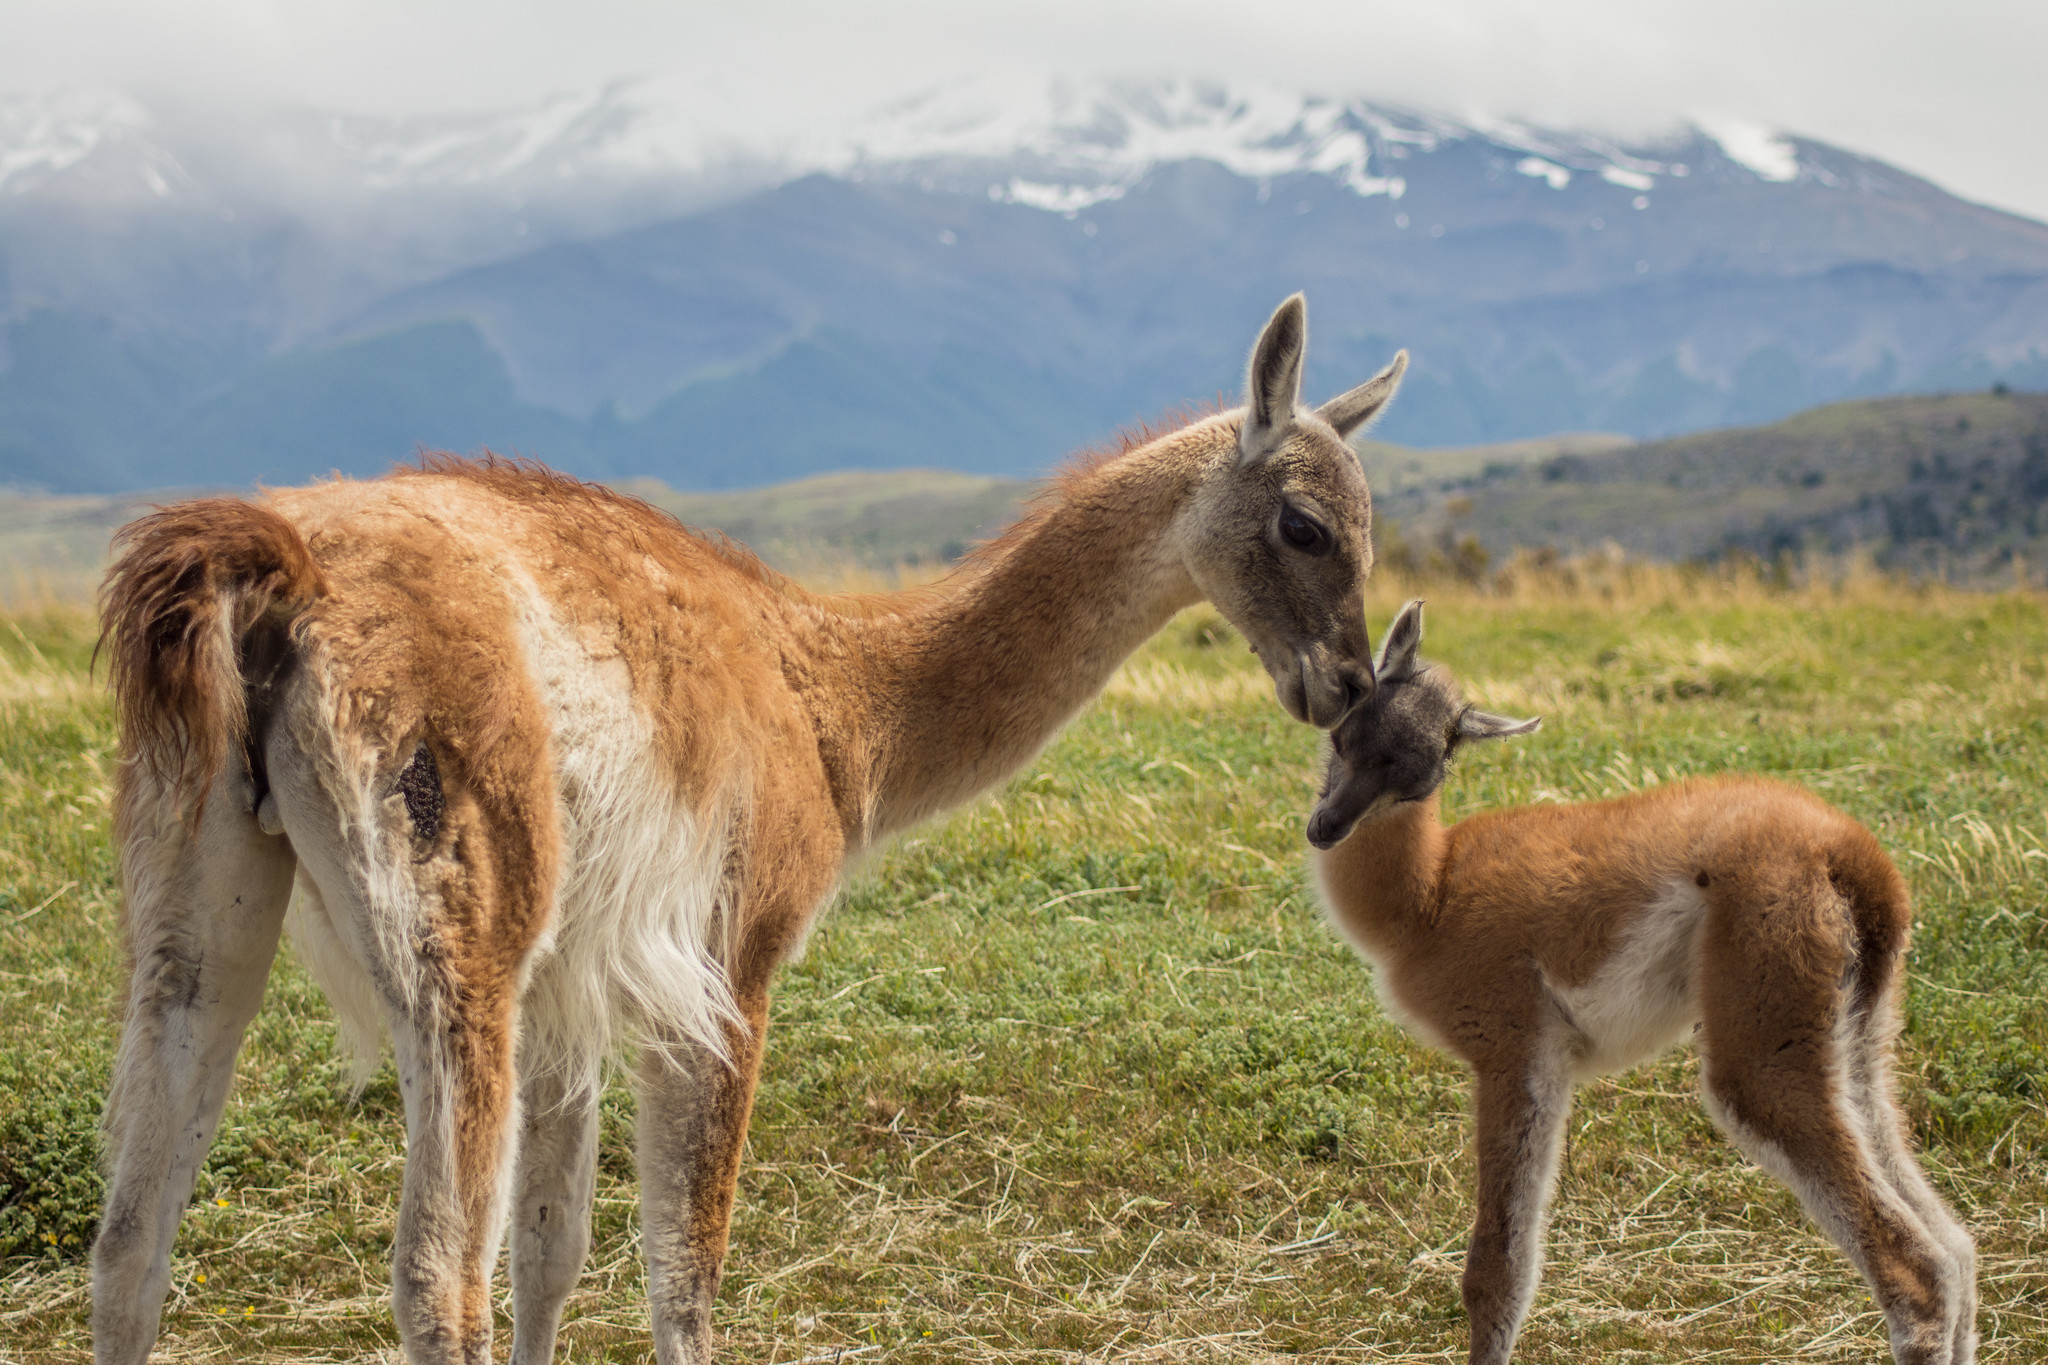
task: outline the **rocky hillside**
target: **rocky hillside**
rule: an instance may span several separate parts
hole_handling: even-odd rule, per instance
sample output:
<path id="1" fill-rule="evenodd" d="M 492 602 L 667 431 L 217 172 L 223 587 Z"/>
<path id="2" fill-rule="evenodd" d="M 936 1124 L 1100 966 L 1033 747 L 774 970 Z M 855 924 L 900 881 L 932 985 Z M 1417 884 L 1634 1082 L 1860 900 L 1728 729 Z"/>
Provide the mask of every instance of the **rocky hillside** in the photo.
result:
<path id="1" fill-rule="evenodd" d="M 1518 546 L 1584 550 L 1611 544 L 1656 559 L 1705 559 L 1738 550 L 1770 558 L 1785 551 L 1839 553 L 1863 548 L 1885 567 L 1980 581 L 2003 575 L 2015 554 L 2039 566 L 2048 560 L 2048 395 L 1993 391 L 1866 400 L 1827 406 L 1769 425 L 1718 431 L 1513 464 L 1496 462 L 1475 474 L 1461 471 L 1381 497 L 1381 509 L 1411 541 L 1437 547 L 1471 537 L 1496 557 Z"/>

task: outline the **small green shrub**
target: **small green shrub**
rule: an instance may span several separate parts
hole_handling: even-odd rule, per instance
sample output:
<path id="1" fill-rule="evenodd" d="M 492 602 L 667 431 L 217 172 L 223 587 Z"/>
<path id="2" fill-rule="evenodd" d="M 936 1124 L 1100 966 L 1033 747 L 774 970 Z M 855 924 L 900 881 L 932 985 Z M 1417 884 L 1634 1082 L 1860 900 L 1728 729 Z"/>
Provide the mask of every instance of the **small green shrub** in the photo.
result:
<path id="1" fill-rule="evenodd" d="M 99 1125 L 105 1077 L 76 1071 L 57 1077 L 39 1076 L 11 1059 L 0 1064 L 0 1140 L 0 1260 L 29 1257 L 53 1260 L 80 1257 L 90 1248 L 105 1192 L 99 1165 Z"/>

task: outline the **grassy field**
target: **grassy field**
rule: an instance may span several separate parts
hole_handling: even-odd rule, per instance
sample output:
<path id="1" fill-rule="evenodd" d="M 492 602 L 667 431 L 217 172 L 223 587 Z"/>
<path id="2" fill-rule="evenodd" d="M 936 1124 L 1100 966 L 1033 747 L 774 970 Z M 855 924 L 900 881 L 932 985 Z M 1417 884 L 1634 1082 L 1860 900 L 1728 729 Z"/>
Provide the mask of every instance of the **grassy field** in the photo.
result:
<path id="1" fill-rule="evenodd" d="M 1465 1333 L 1457 1288 L 1470 1182 L 1463 1075 L 1383 1019 L 1363 968 L 1320 922 L 1301 874 L 1317 737 L 1284 719 L 1248 655 L 1211 612 L 1194 611 L 1138 656 L 1080 722 L 1008 789 L 879 856 L 848 888 L 781 984 L 717 1323 L 730 1361 L 1462 1361 Z M 1447 810 L 1602 796 L 1689 774 L 1746 768 L 1804 781 L 1870 824 L 1906 870 L 1920 911 L 1900 1072 L 1926 1165 L 1981 1240 L 1986 1361 L 2048 1358 L 2048 598 L 1911 590 L 1873 580 L 1787 591 L 1749 579 L 1587 564 L 1569 578 L 1520 572 L 1488 590 L 1432 587 L 1431 648 L 1492 709 L 1545 716 L 1540 735 L 1473 754 L 1452 774 Z M 93 1128 L 115 1035 L 121 952 L 106 807 L 114 735 L 106 697 L 84 675 L 90 623 L 75 609 L 0 618 L 0 1362 L 86 1359 L 86 1246 L 98 1196 Z M 1882 1325 L 1856 1275 L 1773 1184 L 1716 1135 L 1695 1101 L 1696 1059 L 1683 1053 L 1581 1092 L 1551 1238 L 1551 1264 L 1518 1358 L 1529 1361 L 1871 1361 L 1884 1355 Z M 396 1359 L 384 1269 L 403 1158 L 398 1094 L 388 1069 L 352 1102 L 324 1005 L 286 950 L 245 1053 L 224 1130 L 180 1236 L 160 1351 L 175 1361 Z M 631 1095 L 608 1096 L 596 1244 L 558 1359 L 646 1359 L 630 1160 Z M 1384 625 L 1404 586 L 1382 578 L 1370 619 Z"/>

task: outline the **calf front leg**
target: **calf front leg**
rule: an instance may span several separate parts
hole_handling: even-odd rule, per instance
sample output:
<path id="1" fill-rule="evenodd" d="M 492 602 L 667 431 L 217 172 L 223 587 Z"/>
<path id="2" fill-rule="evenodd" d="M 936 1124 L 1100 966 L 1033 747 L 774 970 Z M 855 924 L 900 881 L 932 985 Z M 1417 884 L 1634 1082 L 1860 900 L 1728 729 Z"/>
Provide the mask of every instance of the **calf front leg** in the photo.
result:
<path id="1" fill-rule="evenodd" d="M 1475 1098 L 1478 1169 L 1477 1209 L 1463 1276 L 1463 1297 L 1470 1321 L 1472 1365 L 1505 1365 L 1534 1298 L 1542 1262 L 1546 1210 L 1555 1183 L 1572 1083 L 1562 1055 L 1527 1058 L 1478 1071 Z"/>
<path id="2" fill-rule="evenodd" d="M 740 1002 L 745 1027 L 728 1027 L 730 1063 L 698 1044 L 677 1040 L 645 1050 L 639 1071 L 638 1156 L 650 1303 L 657 1361 L 662 1365 L 703 1365 L 711 1359 L 711 1305 L 720 1279 L 743 1144 L 761 1061 L 766 1022 L 765 991 Z"/>

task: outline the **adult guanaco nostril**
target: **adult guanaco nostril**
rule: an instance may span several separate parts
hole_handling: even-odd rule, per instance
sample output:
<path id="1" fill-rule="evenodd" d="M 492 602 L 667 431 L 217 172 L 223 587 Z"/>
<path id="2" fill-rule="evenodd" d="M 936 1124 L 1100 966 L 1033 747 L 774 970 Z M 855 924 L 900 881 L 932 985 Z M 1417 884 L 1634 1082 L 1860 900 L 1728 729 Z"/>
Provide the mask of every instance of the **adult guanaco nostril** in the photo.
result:
<path id="1" fill-rule="evenodd" d="M 1359 671 L 1348 671 L 1345 675 L 1346 713 L 1371 696 L 1373 692 L 1375 680 L 1369 672 Z"/>

